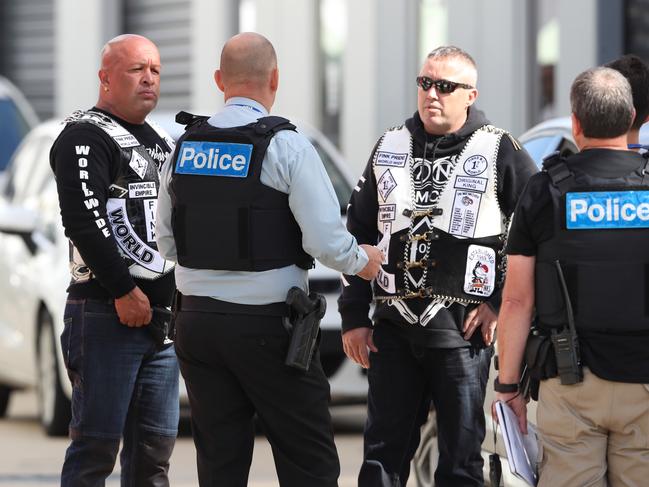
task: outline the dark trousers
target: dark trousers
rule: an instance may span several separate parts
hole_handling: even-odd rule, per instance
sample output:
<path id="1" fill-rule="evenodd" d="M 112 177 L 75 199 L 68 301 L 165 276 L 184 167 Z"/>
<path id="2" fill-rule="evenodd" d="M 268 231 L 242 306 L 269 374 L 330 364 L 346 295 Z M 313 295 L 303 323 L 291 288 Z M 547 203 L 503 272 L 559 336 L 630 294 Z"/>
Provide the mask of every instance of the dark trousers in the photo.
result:
<path id="1" fill-rule="evenodd" d="M 123 442 L 121 456 L 121 487 L 167 487 L 169 483 L 167 474 L 177 432 L 179 415 L 178 383 L 179 379 L 178 363 L 172 345 L 158 351 L 147 327 L 130 328 L 120 323 L 113 304 L 106 301 L 70 299 L 66 305 L 61 345 L 68 373 L 73 385 L 70 433 L 72 441 L 66 452 L 61 478 L 62 487 L 101 487 L 114 468 L 121 438 Z"/>
<path id="2" fill-rule="evenodd" d="M 256 413 L 271 445 L 279 482 L 282 487 L 335 487 L 340 471 L 328 407 L 330 398 L 329 385 L 317 355 L 306 373 L 284 365 L 289 336 L 279 317 L 179 311 L 176 322 L 176 350 L 190 400 L 193 435 L 197 453 L 199 483 L 203 487 L 243 487 L 247 485 L 253 450 L 255 432 L 253 418 Z"/>
<path id="3" fill-rule="evenodd" d="M 406 485 L 409 474 L 410 463 L 419 443 L 421 425 L 425 422 L 432 402 L 436 410 L 438 429 L 439 462 L 435 477 L 435 486 L 440 487 L 483 486 L 483 462 L 480 452 L 485 433 L 483 405 L 492 352 L 491 348 L 479 350 L 472 348 L 436 349 L 413 346 L 389 324 L 378 323 L 374 330 L 374 342 L 379 351 L 370 355 L 368 406 L 368 417 L 365 429 L 364 459 L 359 476 L 359 487 L 401 487 Z"/>

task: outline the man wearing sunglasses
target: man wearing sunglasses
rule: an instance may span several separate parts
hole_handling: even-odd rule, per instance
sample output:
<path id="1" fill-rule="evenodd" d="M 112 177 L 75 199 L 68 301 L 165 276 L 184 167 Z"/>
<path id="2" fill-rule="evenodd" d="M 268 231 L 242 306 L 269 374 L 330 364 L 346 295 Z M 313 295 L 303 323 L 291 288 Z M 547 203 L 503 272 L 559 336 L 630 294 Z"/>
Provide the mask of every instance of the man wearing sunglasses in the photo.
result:
<path id="1" fill-rule="evenodd" d="M 483 486 L 483 463 L 480 452 L 485 430 L 483 403 L 492 350 L 504 265 L 501 254 L 509 219 L 527 179 L 537 171 L 533 161 L 510 134 L 489 124 L 483 113 L 472 106 L 478 96 L 476 65 L 470 55 L 456 47 L 439 47 L 429 54 L 416 80 L 418 87 L 418 111 L 403 125 L 387 130 L 377 143 L 350 202 L 347 225 L 359 242 L 377 244 L 386 257 L 373 286 L 353 276 L 344 276 L 345 284 L 338 306 L 342 316 L 344 350 L 349 357 L 368 369 L 369 391 L 364 457 L 359 476 L 359 486 L 406 486 L 410 464 L 419 442 L 419 430 L 433 404 L 437 415 L 440 457 L 434 483 L 439 486 Z M 376 305 L 372 323 L 367 314 L 372 297 Z"/>

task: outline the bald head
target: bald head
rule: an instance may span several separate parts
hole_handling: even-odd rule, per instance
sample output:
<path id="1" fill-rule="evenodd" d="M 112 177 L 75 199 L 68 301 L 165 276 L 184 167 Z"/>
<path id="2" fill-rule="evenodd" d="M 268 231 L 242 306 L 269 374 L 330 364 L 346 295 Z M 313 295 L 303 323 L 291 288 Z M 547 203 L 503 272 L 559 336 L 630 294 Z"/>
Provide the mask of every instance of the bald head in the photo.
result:
<path id="1" fill-rule="evenodd" d="M 277 66 L 277 60 L 275 51 L 271 43 L 262 35 L 250 32 L 236 35 L 227 41 L 221 53 L 220 66 L 221 77 L 225 85 L 248 84 L 258 85 L 266 83 Z"/>
<path id="2" fill-rule="evenodd" d="M 113 114 L 131 123 L 143 123 L 146 117 L 155 107 L 158 101 L 160 84 L 160 58 L 158 50 L 154 43 L 145 37 L 132 34 L 125 34 L 114 38 L 107 42 L 102 50 L 101 65 L 98 75 L 100 82 L 99 99 L 96 106 Z"/>
<path id="3" fill-rule="evenodd" d="M 147 38 L 143 36 L 135 34 L 124 34 L 115 37 L 108 41 L 103 47 L 101 51 L 101 69 L 109 69 L 120 59 L 127 55 L 130 49 L 134 46 L 145 46 L 153 49 L 157 52 L 157 48 L 154 43 Z"/>

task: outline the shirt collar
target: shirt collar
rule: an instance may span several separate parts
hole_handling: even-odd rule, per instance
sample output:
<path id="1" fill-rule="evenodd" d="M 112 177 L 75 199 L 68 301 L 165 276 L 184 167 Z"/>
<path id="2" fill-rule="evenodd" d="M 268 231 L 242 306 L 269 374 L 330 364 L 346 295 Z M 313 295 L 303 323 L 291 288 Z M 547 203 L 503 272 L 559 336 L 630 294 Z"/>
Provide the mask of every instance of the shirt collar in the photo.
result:
<path id="1" fill-rule="evenodd" d="M 235 107 L 244 107 L 261 116 L 268 116 L 268 112 L 265 107 L 258 102 L 252 99 L 244 97 L 232 97 L 227 100 L 225 104 L 226 107 L 232 106 Z"/>

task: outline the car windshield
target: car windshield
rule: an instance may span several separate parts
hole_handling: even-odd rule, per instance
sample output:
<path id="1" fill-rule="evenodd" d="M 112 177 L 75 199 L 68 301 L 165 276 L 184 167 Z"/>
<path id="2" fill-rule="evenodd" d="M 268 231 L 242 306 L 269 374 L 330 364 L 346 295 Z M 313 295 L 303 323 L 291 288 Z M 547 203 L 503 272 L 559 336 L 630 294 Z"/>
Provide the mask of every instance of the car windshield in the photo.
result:
<path id="1" fill-rule="evenodd" d="M 5 98 L 0 98 L 0 172 L 5 169 L 14 151 L 29 129 L 29 125 L 23 117 L 15 104 L 11 99 Z"/>

